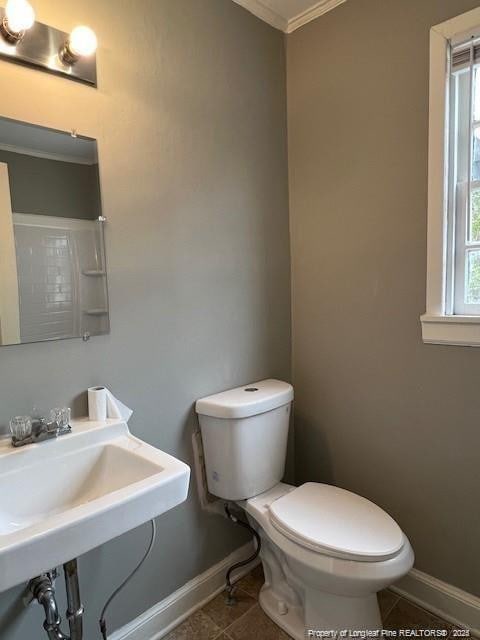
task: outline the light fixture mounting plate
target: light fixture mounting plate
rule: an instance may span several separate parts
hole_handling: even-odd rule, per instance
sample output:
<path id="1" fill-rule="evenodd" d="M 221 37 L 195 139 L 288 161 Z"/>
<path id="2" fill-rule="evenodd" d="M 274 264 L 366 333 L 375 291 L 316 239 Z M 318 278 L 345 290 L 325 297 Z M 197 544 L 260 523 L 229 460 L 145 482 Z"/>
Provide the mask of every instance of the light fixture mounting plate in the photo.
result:
<path id="1" fill-rule="evenodd" d="M 33 67 L 80 82 L 97 87 L 96 57 L 95 53 L 87 58 L 81 58 L 72 65 L 65 64 L 61 59 L 59 53 L 69 38 L 69 34 L 39 22 L 35 23 L 26 33 L 24 37 L 15 44 L 9 44 L 0 34 L 0 58 L 13 62 Z M 5 9 L 0 6 L 0 22 L 5 16 Z"/>

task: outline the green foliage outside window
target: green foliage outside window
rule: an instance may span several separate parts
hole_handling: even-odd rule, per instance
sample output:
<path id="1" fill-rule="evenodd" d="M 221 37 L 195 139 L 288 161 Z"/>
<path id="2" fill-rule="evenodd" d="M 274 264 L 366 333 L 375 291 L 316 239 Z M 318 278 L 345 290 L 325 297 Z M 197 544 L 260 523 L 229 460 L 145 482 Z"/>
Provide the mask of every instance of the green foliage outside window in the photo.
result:
<path id="1" fill-rule="evenodd" d="M 480 190 L 478 191 L 473 191 L 471 198 L 472 213 L 471 222 L 471 239 L 474 241 L 480 241 Z"/>
<path id="2" fill-rule="evenodd" d="M 472 304 L 480 304 L 480 252 L 472 252 L 468 257 L 469 264 L 468 273 L 467 296 L 467 303 Z"/>
<path id="3" fill-rule="evenodd" d="M 468 257 L 468 268 L 467 297 L 467 303 L 474 304 L 480 304 L 480 252 L 472 252 Z M 471 199 L 472 214 L 471 217 L 471 240 L 475 242 L 480 240 L 480 190 L 472 192 Z"/>

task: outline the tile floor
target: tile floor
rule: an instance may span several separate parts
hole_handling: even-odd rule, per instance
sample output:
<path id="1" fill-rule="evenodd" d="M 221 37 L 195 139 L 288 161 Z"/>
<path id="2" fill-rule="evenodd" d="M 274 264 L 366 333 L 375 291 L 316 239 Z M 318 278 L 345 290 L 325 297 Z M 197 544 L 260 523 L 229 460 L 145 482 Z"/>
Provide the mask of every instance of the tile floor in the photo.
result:
<path id="1" fill-rule="evenodd" d="M 237 604 L 232 607 L 227 606 L 223 592 L 217 596 L 166 636 L 164 640 L 291 640 L 289 636 L 272 622 L 262 611 L 257 601 L 259 591 L 263 583 L 263 573 L 260 565 L 238 582 L 236 592 Z M 393 630 L 406 629 L 439 629 L 446 630 L 448 639 L 453 629 L 451 624 L 420 608 L 390 591 L 386 590 L 379 595 L 379 602 L 385 629 Z"/>

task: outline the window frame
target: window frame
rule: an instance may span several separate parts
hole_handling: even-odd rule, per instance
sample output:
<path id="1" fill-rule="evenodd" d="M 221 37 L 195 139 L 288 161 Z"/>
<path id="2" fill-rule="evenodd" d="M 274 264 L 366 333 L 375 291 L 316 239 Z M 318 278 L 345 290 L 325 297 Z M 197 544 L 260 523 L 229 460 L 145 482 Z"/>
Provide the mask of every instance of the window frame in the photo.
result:
<path id="1" fill-rule="evenodd" d="M 453 239 L 452 223 L 449 219 L 449 176 L 449 143 L 450 69 L 449 58 L 451 46 L 464 41 L 470 37 L 480 37 L 480 7 L 431 28 L 430 35 L 429 137 L 428 166 L 428 221 L 427 244 L 427 283 L 426 312 L 421 316 L 422 338 L 425 343 L 458 345 L 465 346 L 480 346 L 480 315 L 464 315 L 454 314 L 451 287 L 453 265 L 451 247 Z"/>

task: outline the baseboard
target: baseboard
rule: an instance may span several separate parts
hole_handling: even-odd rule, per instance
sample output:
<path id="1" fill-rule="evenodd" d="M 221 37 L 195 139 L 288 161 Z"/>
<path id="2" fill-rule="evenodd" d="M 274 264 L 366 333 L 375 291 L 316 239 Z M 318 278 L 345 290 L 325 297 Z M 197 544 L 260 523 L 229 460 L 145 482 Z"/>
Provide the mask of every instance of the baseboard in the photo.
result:
<path id="1" fill-rule="evenodd" d="M 395 585 L 391 587 L 393 591 L 407 598 L 422 607 L 458 626 L 468 628 L 473 635 L 480 638 L 480 598 L 466 592 L 418 570 L 414 569 Z"/>
<path id="2" fill-rule="evenodd" d="M 222 591 L 225 585 L 225 575 L 228 568 L 233 564 L 248 557 L 253 551 L 253 543 L 248 543 L 235 551 L 223 560 L 192 580 L 163 600 L 152 607 L 137 618 L 112 634 L 109 640 L 158 640 L 163 637 L 176 626 Z M 259 559 L 236 574 L 233 579 L 238 579 L 250 571 L 259 561 Z"/>

